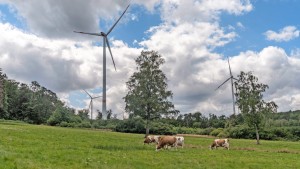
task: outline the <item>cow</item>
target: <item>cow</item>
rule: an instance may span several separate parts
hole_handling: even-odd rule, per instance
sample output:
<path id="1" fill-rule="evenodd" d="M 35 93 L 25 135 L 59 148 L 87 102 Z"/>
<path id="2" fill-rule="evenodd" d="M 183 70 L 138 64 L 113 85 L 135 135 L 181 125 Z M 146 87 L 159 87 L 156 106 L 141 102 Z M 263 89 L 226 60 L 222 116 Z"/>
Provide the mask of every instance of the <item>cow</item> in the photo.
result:
<path id="1" fill-rule="evenodd" d="M 229 139 L 215 139 L 211 145 L 210 144 L 210 149 L 214 149 L 213 148 L 217 149 L 217 147 L 223 147 L 227 149 L 228 151 L 229 149 Z"/>
<path id="2" fill-rule="evenodd" d="M 145 142 L 147 144 L 152 143 L 156 143 L 157 145 L 160 137 L 161 136 L 151 136 L 149 135 L 145 137 L 144 144 L 145 146 Z"/>
<path id="3" fill-rule="evenodd" d="M 156 151 L 157 151 L 162 148 L 165 148 L 169 146 L 174 147 L 177 149 L 177 141 L 176 137 L 172 136 L 162 136 L 164 137 L 160 137 L 158 144 L 156 146 Z"/>
<path id="4" fill-rule="evenodd" d="M 177 146 L 181 146 L 183 149 L 184 143 L 184 137 L 182 136 L 176 136 L 176 144 Z"/>

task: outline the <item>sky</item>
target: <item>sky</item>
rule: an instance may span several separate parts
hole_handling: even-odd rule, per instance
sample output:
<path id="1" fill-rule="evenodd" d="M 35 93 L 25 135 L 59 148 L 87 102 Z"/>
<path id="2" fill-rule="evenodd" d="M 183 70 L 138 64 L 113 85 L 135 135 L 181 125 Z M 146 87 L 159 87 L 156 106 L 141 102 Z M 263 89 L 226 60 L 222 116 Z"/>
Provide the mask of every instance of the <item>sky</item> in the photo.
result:
<path id="1" fill-rule="evenodd" d="M 143 50 L 155 50 L 166 60 L 161 68 L 167 77 L 168 87 L 173 93 L 172 101 L 181 114 L 199 112 L 205 115 L 210 113 L 227 116 L 233 114 L 230 82 L 226 83 L 215 91 L 217 87 L 230 77 L 229 72 L 227 58 L 229 58 L 233 76 L 237 77 L 241 71 L 247 72 L 251 71 L 258 78 L 260 83 L 268 84 L 269 88 L 264 94 L 264 100 L 273 101 L 279 106 L 278 112 L 300 110 L 300 19 L 300 1 L 296 0 L 149 0 L 116 0 L 112 1 L 100 0 L 31 0 L 27 1 L 13 0 L 0 0 L 0 66 L 10 79 L 29 84 L 34 80 L 56 93 L 61 100 L 77 110 L 88 108 L 90 100 L 84 89 L 94 96 L 102 96 L 102 59 L 103 53 L 101 37 L 76 34 L 72 31 L 81 31 L 99 33 L 108 31 L 125 9 L 130 2 L 130 7 L 108 37 L 116 65 L 116 72 L 111 59 L 107 54 L 107 109 L 111 109 L 118 118 L 126 117 L 124 97 L 128 92 L 126 83 L 136 70 L 135 60 Z M 94 100 L 94 110 L 102 110 L 101 98 Z"/>

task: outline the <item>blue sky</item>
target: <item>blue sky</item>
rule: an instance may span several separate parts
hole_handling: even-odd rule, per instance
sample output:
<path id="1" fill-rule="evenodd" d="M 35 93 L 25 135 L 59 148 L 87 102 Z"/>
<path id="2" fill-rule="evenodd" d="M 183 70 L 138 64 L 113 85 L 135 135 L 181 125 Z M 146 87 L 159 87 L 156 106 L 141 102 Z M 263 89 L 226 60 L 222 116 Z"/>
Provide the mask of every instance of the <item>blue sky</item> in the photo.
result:
<path id="1" fill-rule="evenodd" d="M 195 0 L 132 0 L 129 9 L 119 23 L 111 33 L 109 38 L 117 68 L 115 73 L 110 57 L 107 58 L 107 107 L 122 118 L 125 104 L 123 98 L 127 92 L 125 83 L 133 73 L 136 67 L 134 59 L 139 55 L 142 50 L 156 50 L 163 56 L 166 61 L 162 68 L 168 78 L 168 87 L 174 93 L 173 102 L 178 110 L 182 113 L 190 113 L 198 111 L 206 115 L 213 113 L 219 115 L 232 115 L 231 87 L 228 82 L 217 91 L 213 90 L 229 77 L 229 72 L 226 58 L 229 57 L 234 77 L 241 71 L 253 71 L 262 83 L 268 84 L 270 88 L 265 95 L 266 100 L 275 101 L 279 107 L 279 111 L 300 110 L 300 47 L 300 26 L 299 22 L 300 1 L 294 0 L 211 0 L 207 1 Z M 129 1 L 77 1 L 29 1 L 25 2 L 2 0 L 0 4 L 0 66 L 9 78 L 28 83 L 36 80 L 42 85 L 57 93 L 61 99 L 71 106 L 77 109 L 88 108 L 89 99 L 82 89 L 86 89 L 94 95 L 102 95 L 102 39 L 85 35 L 74 34 L 73 30 L 91 32 L 106 32 L 125 9 Z M 94 101 L 95 109 L 101 110 L 101 101 Z"/>

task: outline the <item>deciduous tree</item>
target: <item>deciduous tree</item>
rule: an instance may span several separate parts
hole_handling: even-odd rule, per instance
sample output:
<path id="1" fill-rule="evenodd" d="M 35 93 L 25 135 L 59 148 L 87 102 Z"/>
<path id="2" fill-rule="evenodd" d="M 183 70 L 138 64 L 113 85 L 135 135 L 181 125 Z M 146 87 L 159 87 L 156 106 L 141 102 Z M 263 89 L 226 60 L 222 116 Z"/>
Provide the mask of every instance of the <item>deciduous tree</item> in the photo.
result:
<path id="1" fill-rule="evenodd" d="M 161 65 L 165 62 L 161 55 L 154 51 L 142 51 L 140 56 L 135 60 L 137 65 L 137 72 L 134 73 L 126 84 L 128 89 L 128 94 L 124 97 L 126 104 L 125 111 L 134 115 L 135 116 L 139 116 L 146 120 L 146 135 L 150 134 L 149 133 L 149 122 L 154 119 L 160 118 L 165 115 L 165 116 L 171 114 L 175 115 L 179 113 L 179 111 L 175 109 L 173 103 L 168 99 L 172 98 L 173 93 L 167 89 L 167 78 L 160 68 Z"/>
<path id="2" fill-rule="evenodd" d="M 238 75 L 238 79 L 235 83 L 236 91 L 237 104 L 244 118 L 246 123 L 251 127 L 254 127 L 256 132 L 256 136 L 257 144 L 261 144 L 259 142 L 259 129 L 263 126 L 265 121 L 268 116 L 268 114 L 276 112 L 278 106 L 273 101 L 269 102 L 264 101 L 263 99 L 263 95 L 262 93 L 266 91 L 267 88 L 268 90 L 268 85 L 260 83 L 258 83 L 258 78 L 253 75 L 251 71 L 247 73 L 242 72 L 240 73 L 242 74 Z"/>

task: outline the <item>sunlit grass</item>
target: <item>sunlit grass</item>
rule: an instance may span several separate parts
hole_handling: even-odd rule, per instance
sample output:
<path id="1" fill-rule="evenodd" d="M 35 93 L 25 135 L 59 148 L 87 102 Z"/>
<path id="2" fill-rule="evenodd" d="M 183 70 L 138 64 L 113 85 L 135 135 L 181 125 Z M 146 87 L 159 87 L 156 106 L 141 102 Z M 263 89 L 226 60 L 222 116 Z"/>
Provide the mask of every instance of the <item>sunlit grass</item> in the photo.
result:
<path id="1" fill-rule="evenodd" d="M 97 130 L 92 130 L 65 128 L 45 126 L 30 125 L 18 122 L 14 122 L 0 121 L 0 169 L 26 168 L 31 169 L 75 169 L 90 168 L 94 169 L 99 168 L 120 168 L 124 169 L 141 168 L 207 168 L 300 168 L 300 162 L 299 158 L 300 152 L 300 142 L 271 141 L 261 141 L 261 145 L 256 145 L 254 140 L 230 139 L 230 151 L 221 148 L 212 151 L 208 148 L 213 139 L 211 138 L 185 136 L 185 148 L 176 150 L 174 149 L 155 152 L 155 145 L 143 145 L 143 135 L 139 134 L 129 134 L 112 132 Z"/>

